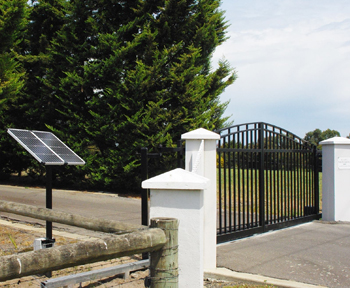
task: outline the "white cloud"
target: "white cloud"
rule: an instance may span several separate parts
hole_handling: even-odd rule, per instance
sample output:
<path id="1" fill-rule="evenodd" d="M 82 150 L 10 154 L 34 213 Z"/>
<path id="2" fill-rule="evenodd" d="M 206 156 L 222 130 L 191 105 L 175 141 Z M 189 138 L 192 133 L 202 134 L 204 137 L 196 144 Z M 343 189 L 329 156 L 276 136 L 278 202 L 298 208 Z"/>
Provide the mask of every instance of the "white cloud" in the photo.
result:
<path id="1" fill-rule="evenodd" d="M 337 130 L 345 137 L 350 131 L 350 85 L 348 79 L 350 72 L 350 2 L 340 0 L 335 2 L 311 0 L 307 1 L 299 0 L 292 1 L 284 0 L 263 1 L 253 0 L 241 1 L 223 0 L 223 6 L 230 24 L 229 33 L 230 39 L 217 49 L 213 59 L 213 64 L 223 57 L 228 60 L 238 73 L 238 80 L 222 94 L 222 102 L 231 99 L 231 103 L 227 110 L 227 115 L 232 114 L 236 124 L 247 122 L 263 121 L 288 129 L 302 137 L 307 132 L 316 128 L 325 129 L 329 128 Z"/>

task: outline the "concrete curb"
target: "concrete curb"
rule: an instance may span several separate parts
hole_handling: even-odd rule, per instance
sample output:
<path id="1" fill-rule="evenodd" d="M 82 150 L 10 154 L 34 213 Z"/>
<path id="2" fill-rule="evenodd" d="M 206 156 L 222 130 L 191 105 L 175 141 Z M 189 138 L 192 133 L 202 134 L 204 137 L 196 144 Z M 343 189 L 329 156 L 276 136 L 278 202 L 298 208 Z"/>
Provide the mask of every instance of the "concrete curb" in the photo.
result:
<path id="1" fill-rule="evenodd" d="M 278 279 L 264 276 L 260 275 L 251 274 L 247 273 L 237 272 L 224 268 L 217 268 L 212 270 L 208 270 L 204 272 L 204 278 L 213 279 L 217 279 L 229 281 L 236 281 L 242 283 L 260 285 L 271 285 L 279 287 L 292 288 L 326 288 L 328 287 L 297 282 L 295 281 Z"/>

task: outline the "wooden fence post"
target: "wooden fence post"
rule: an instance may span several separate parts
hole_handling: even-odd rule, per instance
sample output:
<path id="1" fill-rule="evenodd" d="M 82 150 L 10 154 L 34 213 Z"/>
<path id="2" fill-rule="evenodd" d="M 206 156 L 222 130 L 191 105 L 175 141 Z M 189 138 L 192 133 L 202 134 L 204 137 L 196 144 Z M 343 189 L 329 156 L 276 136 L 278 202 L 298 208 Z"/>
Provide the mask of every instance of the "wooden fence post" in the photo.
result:
<path id="1" fill-rule="evenodd" d="M 178 220 L 171 218 L 152 218 L 151 221 L 151 228 L 159 228 L 163 230 L 165 234 L 167 239 L 167 243 L 159 250 L 151 252 L 150 257 L 150 266 L 151 288 L 178 288 Z"/>

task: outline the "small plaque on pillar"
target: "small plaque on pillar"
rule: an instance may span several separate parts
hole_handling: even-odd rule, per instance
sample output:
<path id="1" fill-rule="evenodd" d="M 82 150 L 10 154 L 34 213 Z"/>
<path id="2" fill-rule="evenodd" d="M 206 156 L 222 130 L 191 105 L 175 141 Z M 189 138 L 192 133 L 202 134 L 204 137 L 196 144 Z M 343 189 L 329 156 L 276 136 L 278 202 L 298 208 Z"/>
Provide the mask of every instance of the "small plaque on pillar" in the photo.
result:
<path id="1" fill-rule="evenodd" d="M 350 157 L 338 157 L 338 169 L 350 169 Z"/>

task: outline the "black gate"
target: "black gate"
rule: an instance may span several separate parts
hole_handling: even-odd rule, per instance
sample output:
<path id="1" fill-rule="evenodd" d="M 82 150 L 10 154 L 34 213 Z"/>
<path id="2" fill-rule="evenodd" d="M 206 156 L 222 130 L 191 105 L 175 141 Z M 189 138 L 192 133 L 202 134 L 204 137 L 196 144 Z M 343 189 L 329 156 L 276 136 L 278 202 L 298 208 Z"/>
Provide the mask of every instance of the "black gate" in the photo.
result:
<path id="1" fill-rule="evenodd" d="M 218 155 L 218 243 L 297 224 L 320 218 L 319 209 L 319 162 L 316 147 L 291 133 L 281 128 L 265 123 L 248 123 L 230 127 L 217 131 L 221 136 L 217 149 Z"/>

